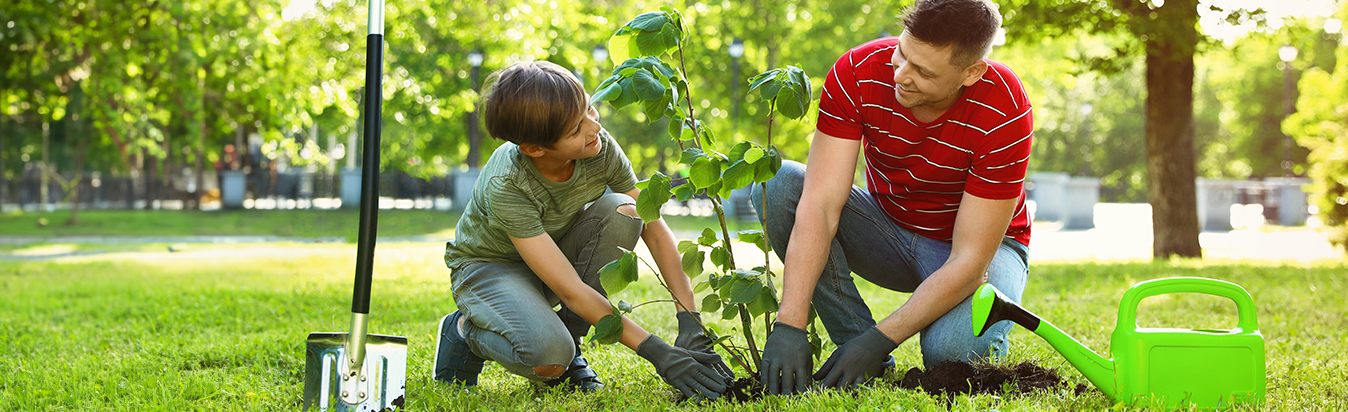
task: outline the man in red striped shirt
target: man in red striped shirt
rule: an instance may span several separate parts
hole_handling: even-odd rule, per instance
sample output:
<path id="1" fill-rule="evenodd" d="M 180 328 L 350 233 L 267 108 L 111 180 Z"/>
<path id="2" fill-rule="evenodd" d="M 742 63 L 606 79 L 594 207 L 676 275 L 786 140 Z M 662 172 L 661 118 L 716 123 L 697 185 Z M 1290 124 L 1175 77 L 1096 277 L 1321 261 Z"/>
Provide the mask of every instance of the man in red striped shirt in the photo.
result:
<path id="1" fill-rule="evenodd" d="M 811 145 L 809 167 L 789 161 L 768 185 L 766 204 L 755 205 L 785 266 L 783 293 L 778 320 L 763 349 L 762 381 L 771 394 L 803 392 L 811 379 L 811 352 L 804 330 L 812 303 L 834 343 L 840 345 L 813 377 L 825 387 L 846 388 L 859 385 L 893 367 L 892 350 L 918 332 L 926 368 L 947 360 L 969 361 L 1005 354 L 1010 323 L 997 324 L 981 338 L 972 335 L 970 296 L 980 284 L 989 281 L 1018 303 L 1026 281 L 1030 222 L 1025 209 L 1023 184 L 1032 142 L 1032 109 L 1018 78 L 1006 66 L 986 58 L 1002 20 L 996 5 L 987 0 L 920 0 L 903 14 L 903 34 L 867 42 L 842 55 L 829 72 L 821 97 L 817 131 Z M 913 295 L 877 325 L 853 283 L 852 272 L 881 287 Z M 859 151 L 865 157 L 866 189 L 852 186 Z"/>

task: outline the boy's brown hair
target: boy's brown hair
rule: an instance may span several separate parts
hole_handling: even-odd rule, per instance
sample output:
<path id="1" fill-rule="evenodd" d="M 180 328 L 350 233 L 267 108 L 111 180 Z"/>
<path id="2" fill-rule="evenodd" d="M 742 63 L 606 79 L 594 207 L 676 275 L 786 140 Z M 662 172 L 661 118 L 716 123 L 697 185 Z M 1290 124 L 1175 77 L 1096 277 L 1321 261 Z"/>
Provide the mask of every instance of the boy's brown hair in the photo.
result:
<path id="1" fill-rule="evenodd" d="M 557 64 L 545 61 L 527 61 L 513 64 L 490 75 L 487 79 L 488 86 L 482 99 L 482 111 L 486 129 L 492 137 L 517 144 L 531 144 L 550 148 L 564 135 L 574 130 L 584 113 L 588 104 L 585 91 L 579 80 L 571 73 Z"/>

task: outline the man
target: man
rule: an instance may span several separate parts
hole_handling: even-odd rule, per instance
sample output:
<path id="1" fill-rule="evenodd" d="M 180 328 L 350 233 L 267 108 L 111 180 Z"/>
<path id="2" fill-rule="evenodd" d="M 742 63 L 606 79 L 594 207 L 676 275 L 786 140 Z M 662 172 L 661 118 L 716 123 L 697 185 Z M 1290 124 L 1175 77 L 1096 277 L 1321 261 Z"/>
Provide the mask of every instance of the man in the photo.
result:
<path id="1" fill-rule="evenodd" d="M 789 161 L 768 185 L 766 206 L 759 192 L 752 195 L 773 245 L 785 262 L 783 295 L 778 320 L 765 345 L 761 379 L 771 394 L 804 392 L 810 379 L 811 354 L 804 330 L 812 303 L 833 341 L 840 346 L 813 377 L 825 387 L 847 388 L 859 385 L 893 367 L 892 350 L 918 332 L 926 367 L 951 359 L 968 361 L 1005 354 L 1010 323 L 998 324 L 980 339 L 971 333 L 971 294 L 986 280 L 1018 302 L 1025 287 L 1030 224 L 1024 205 L 1023 185 L 1032 138 L 1031 106 L 1017 77 L 1004 65 L 985 59 L 1002 21 L 996 5 L 987 0 L 920 0 L 904 13 L 902 35 L 870 41 L 845 53 L 833 66 L 823 88 L 817 130 L 811 146 L 809 167 Z M 877 324 L 853 283 L 851 271 L 883 288 L 913 294 L 903 305 Z M 864 148 L 866 190 L 851 185 L 858 154 Z"/>

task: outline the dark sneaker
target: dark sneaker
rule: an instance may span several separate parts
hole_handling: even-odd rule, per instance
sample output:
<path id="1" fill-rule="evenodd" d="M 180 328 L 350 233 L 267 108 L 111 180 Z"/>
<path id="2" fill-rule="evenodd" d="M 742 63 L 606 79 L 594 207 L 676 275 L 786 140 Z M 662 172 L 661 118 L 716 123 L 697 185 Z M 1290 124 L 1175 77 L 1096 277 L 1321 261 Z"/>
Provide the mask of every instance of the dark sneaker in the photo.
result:
<path id="1" fill-rule="evenodd" d="M 565 384 L 572 389 L 581 392 L 590 392 L 602 389 L 604 385 L 597 379 L 597 372 L 590 368 L 586 359 L 581 356 L 578 344 L 576 350 L 577 355 L 572 361 L 567 369 L 562 375 L 557 378 L 544 382 L 548 386 L 555 386 Z"/>
<path id="2" fill-rule="evenodd" d="M 457 326 L 462 315 L 460 311 L 456 311 L 441 318 L 438 330 L 439 337 L 436 345 L 433 372 L 435 380 L 466 386 L 475 386 L 478 382 L 478 376 L 484 365 L 484 359 L 473 354 L 469 348 L 465 339 L 459 334 Z"/>

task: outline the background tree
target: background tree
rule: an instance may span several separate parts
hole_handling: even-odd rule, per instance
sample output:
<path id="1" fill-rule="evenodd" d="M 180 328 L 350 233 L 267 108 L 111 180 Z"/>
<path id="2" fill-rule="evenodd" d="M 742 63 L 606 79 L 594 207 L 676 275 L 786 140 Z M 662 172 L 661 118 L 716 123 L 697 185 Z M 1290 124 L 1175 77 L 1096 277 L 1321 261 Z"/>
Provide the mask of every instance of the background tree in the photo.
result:
<path id="1" fill-rule="evenodd" d="M 1152 207 L 1154 258 L 1201 257 L 1195 192 L 1194 101 L 1194 56 L 1206 39 L 1198 30 L 1199 0 L 1174 0 L 1163 2 L 1132 0 L 1086 1 L 1057 1 L 1019 0 L 1002 3 L 1009 38 L 1025 41 L 1046 37 L 1074 36 L 1083 34 L 1124 36 L 1125 41 L 1110 55 L 1088 57 L 1085 62 L 1094 69 L 1117 72 L 1128 62 L 1127 56 L 1143 55 L 1145 60 L 1146 95 L 1145 118 L 1147 185 L 1148 200 Z M 1261 22 L 1262 10 L 1226 10 L 1219 4 L 1212 3 L 1203 6 L 1213 10 L 1228 12 L 1231 21 L 1253 18 Z"/>

